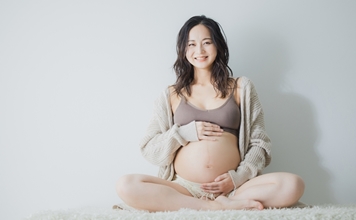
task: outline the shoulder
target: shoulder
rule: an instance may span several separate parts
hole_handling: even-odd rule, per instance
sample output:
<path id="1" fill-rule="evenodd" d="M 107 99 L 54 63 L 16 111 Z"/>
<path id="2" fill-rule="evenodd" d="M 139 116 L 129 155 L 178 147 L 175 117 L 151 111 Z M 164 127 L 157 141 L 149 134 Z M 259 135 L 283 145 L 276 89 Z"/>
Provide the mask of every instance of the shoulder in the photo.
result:
<path id="1" fill-rule="evenodd" d="M 239 90 L 242 91 L 243 91 L 244 94 L 248 93 L 255 95 L 256 91 L 254 84 L 249 78 L 245 76 L 240 76 L 242 77 L 238 77 L 238 82 L 237 82 Z"/>
<path id="2" fill-rule="evenodd" d="M 166 89 L 169 91 L 169 98 L 172 111 L 174 113 L 180 102 L 181 98 L 177 93 L 174 87 L 175 86 L 170 86 Z"/>
<path id="3" fill-rule="evenodd" d="M 167 104 L 168 102 L 169 104 L 170 94 L 170 89 L 171 88 L 167 87 L 165 89 L 160 92 L 158 96 L 155 100 L 155 102 L 154 102 L 156 106 L 162 106 Z"/>
<path id="4" fill-rule="evenodd" d="M 175 93 L 175 90 L 173 85 L 169 85 L 166 89 L 166 91 L 167 89 L 170 95 Z"/>
<path id="5" fill-rule="evenodd" d="M 245 76 L 235 77 L 236 85 L 235 96 L 237 103 L 240 103 L 244 99 L 249 98 L 247 97 L 252 97 L 256 95 L 256 91 L 253 82 L 247 77 Z"/>
<path id="6" fill-rule="evenodd" d="M 166 99 L 170 97 L 172 93 L 173 95 L 174 91 L 174 87 L 171 85 L 167 86 L 161 93 L 160 98 L 166 98 Z"/>
<path id="7" fill-rule="evenodd" d="M 236 78 L 237 80 L 237 87 L 240 88 L 244 88 L 248 87 L 253 86 L 253 85 L 252 81 L 247 77 L 245 76 L 241 76 Z"/>
<path id="8" fill-rule="evenodd" d="M 242 76 L 234 78 L 235 82 L 233 83 L 235 83 L 234 87 L 237 88 L 236 91 L 243 90 L 250 90 L 253 85 L 250 79 L 245 76 Z"/>
<path id="9" fill-rule="evenodd" d="M 178 96 L 176 91 L 173 85 L 171 85 L 166 88 L 167 97 L 171 98 L 169 99 L 176 98 Z"/>
<path id="10" fill-rule="evenodd" d="M 167 86 L 163 91 L 159 97 L 157 101 L 157 102 L 162 104 L 163 103 L 170 104 L 175 101 L 176 98 L 177 100 L 177 95 L 175 95 L 176 93 L 174 87 L 175 86 L 169 85 L 171 86 Z"/>

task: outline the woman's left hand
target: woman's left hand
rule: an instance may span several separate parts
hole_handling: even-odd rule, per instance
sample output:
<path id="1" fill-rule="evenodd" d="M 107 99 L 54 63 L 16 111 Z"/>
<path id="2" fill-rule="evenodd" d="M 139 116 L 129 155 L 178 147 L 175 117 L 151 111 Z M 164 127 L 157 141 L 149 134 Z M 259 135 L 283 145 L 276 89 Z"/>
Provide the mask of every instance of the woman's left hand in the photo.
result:
<path id="1" fill-rule="evenodd" d="M 234 189 L 234 185 L 230 176 L 228 173 L 226 173 L 217 177 L 214 181 L 214 182 L 209 183 L 205 183 L 201 184 L 201 189 L 208 193 L 219 194 L 225 195 L 227 194 Z"/>

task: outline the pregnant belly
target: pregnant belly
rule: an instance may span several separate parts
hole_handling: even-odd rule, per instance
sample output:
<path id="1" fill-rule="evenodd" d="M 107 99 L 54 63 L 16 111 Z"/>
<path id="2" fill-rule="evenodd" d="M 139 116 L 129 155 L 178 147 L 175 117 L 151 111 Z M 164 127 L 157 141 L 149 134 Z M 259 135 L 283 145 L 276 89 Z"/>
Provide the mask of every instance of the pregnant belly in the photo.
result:
<path id="1" fill-rule="evenodd" d="M 190 142 L 187 146 L 181 147 L 177 153 L 174 163 L 175 170 L 178 175 L 185 179 L 193 182 L 202 183 L 212 182 L 217 177 L 222 174 L 226 173 L 230 170 L 235 170 L 240 162 L 240 156 L 238 148 L 238 141 L 236 137 L 230 133 L 224 132 L 222 136 L 218 137 L 216 141 L 207 141 L 203 140 L 195 142 Z"/>

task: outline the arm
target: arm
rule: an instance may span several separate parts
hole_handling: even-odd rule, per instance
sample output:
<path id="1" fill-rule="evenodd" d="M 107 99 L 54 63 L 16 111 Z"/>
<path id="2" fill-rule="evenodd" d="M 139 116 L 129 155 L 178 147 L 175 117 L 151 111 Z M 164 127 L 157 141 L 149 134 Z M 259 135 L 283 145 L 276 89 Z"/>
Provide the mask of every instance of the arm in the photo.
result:
<path id="1" fill-rule="evenodd" d="M 154 107 L 153 116 L 150 122 L 145 135 L 142 139 L 140 143 L 140 147 L 142 155 L 149 161 L 154 164 L 160 166 L 166 166 L 170 165 L 173 161 L 176 153 L 179 148 L 188 144 L 189 141 L 194 141 L 198 140 L 196 132 L 195 122 L 194 121 L 184 126 L 178 126 L 177 124 L 173 124 L 172 113 L 169 96 L 169 92 L 167 89 L 156 101 Z"/>
<path id="2" fill-rule="evenodd" d="M 239 142 L 239 147 L 242 160 L 236 170 L 230 170 L 229 173 L 233 181 L 235 189 L 237 188 L 245 182 L 257 176 L 271 161 L 271 142 L 265 130 L 263 109 L 259 101 L 257 93 L 251 81 L 245 78 L 242 86 L 241 95 L 241 115 L 242 121 L 240 129 Z"/>

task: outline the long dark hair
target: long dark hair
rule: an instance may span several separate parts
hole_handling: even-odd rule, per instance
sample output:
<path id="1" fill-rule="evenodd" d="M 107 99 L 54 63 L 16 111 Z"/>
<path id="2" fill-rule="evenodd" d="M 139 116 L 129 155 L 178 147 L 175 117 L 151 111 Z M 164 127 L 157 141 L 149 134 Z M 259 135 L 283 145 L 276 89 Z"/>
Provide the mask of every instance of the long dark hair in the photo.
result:
<path id="1" fill-rule="evenodd" d="M 219 91 L 219 96 L 224 99 L 230 92 L 233 79 L 231 78 L 233 75 L 232 71 L 228 65 L 229 56 L 229 52 L 226 40 L 224 33 L 220 24 L 213 20 L 203 15 L 192 17 L 185 23 L 178 33 L 176 51 L 177 49 L 177 59 L 175 62 L 173 67 L 175 71 L 177 77 L 176 82 L 173 86 L 175 91 L 178 95 L 182 94 L 182 90 L 185 89 L 189 97 L 191 94 L 191 90 L 190 86 L 193 81 L 194 77 L 194 68 L 189 62 L 186 57 L 186 50 L 188 42 L 188 38 L 190 30 L 197 25 L 201 24 L 208 28 L 210 32 L 213 43 L 217 49 L 217 55 L 212 68 L 212 83 L 215 89 Z"/>

